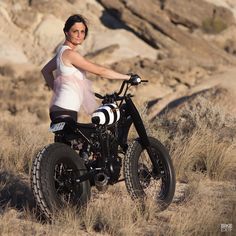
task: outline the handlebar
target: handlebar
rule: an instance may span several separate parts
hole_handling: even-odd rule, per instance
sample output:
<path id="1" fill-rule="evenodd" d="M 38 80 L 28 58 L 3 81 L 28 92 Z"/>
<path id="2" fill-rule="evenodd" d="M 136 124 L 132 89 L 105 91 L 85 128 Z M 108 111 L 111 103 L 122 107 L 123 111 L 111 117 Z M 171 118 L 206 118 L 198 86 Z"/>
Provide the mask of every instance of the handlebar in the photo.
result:
<path id="1" fill-rule="evenodd" d="M 132 86 L 137 86 L 138 84 L 148 82 L 148 80 L 140 80 L 142 79 L 137 75 L 131 75 L 130 79 L 128 80 L 124 80 L 118 93 L 116 94 L 120 95 L 123 91 L 125 84 L 128 84 L 126 85 L 130 84 Z M 138 79 L 136 78 L 140 79 L 139 81 L 135 81 Z"/>
<path id="2" fill-rule="evenodd" d="M 128 80 L 123 80 L 122 84 L 121 85 L 119 92 L 115 92 L 112 94 L 107 94 L 104 96 L 101 95 L 97 93 L 95 93 L 95 96 L 100 99 L 105 99 L 109 100 L 110 99 L 114 99 L 115 101 L 119 101 L 123 100 L 129 87 L 129 85 L 132 86 L 136 86 L 142 83 L 145 83 L 149 81 L 147 80 L 141 80 L 141 78 L 137 75 L 131 75 L 130 79 Z M 120 96 L 122 93 L 124 89 L 124 88 L 126 84 L 126 89 L 123 96 Z M 131 94 L 130 96 L 132 96 Z"/>

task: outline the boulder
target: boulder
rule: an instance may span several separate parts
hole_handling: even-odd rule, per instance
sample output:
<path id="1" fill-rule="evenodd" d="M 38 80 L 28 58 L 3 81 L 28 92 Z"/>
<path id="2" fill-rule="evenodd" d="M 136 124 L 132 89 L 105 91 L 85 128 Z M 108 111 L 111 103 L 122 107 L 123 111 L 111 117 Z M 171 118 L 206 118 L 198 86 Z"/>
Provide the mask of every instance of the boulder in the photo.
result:
<path id="1" fill-rule="evenodd" d="M 63 21 L 57 18 L 56 18 L 52 15 L 46 15 L 44 19 L 41 22 L 36 29 L 34 33 L 35 38 L 37 41 L 40 47 L 42 47 L 50 52 L 52 52 L 58 44 L 64 40 L 64 35 L 63 31 L 64 23 Z"/>
<path id="2" fill-rule="evenodd" d="M 214 4 L 218 6 L 222 6 L 230 10 L 234 15 L 234 16 L 236 20 L 236 1 L 234 0 L 204 0 L 206 1 Z"/>
<path id="3" fill-rule="evenodd" d="M 15 45 L 13 41 L 11 41 L 3 36 L 1 36 L 0 51 L 0 61 L 8 62 L 17 63 L 27 63 L 28 61 L 28 59 L 24 53 L 21 47 Z M 7 48 L 6 46 L 7 44 Z"/>
<path id="4" fill-rule="evenodd" d="M 106 56 L 101 57 L 96 59 L 96 62 L 102 64 L 111 64 L 117 61 L 124 60 L 128 58 L 132 58 L 138 56 L 144 57 L 145 58 L 149 58 L 156 61 L 157 55 L 157 51 L 145 43 L 130 32 L 123 29 L 111 30 L 107 30 L 101 29 L 100 33 L 97 33 L 98 29 L 96 31 L 92 31 L 89 36 L 86 40 L 84 45 L 82 46 L 83 50 L 86 54 L 90 53 L 90 55 L 95 54 L 99 51 L 101 56 L 101 50 L 104 50 L 106 47 Z M 109 54 L 107 54 L 107 50 L 109 47 Z M 114 45 L 118 45 L 115 48 Z M 89 43 L 87 41 L 88 39 Z"/>
<path id="5" fill-rule="evenodd" d="M 215 37 L 207 36 L 206 35 L 206 40 L 208 40 L 210 42 L 212 42 L 217 45 L 228 53 L 233 55 L 236 56 L 236 25 L 232 25 L 232 26 L 226 29 L 225 31 L 218 35 L 213 36 Z"/>
<path id="6" fill-rule="evenodd" d="M 213 18 L 213 17 L 222 19 L 222 21 L 224 21 L 227 26 L 229 26 L 233 24 L 235 20 L 232 12 L 228 9 L 222 6 L 218 6 L 203 0 L 194 1 L 192 0 L 191 1 L 187 0 L 178 0 L 178 2 L 177 2 L 173 0 L 167 0 L 164 9 L 167 13 L 171 21 L 175 24 L 180 24 L 185 26 L 191 30 L 195 29 L 196 28 L 201 28 L 204 21 L 204 20 Z"/>
<path id="7" fill-rule="evenodd" d="M 107 61 L 107 60 L 111 59 L 110 57 L 113 52 L 117 50 L 118 48 L 119 50 L 119 45 L 117 44 L 113 44 L 115 45 L 111 45 L 104 48 L 91 53 L 88 53 L 86 56 L 87 59 L 91 60 L 95 63 L 106 63 Z"/>
<path id="8" fill-rule="evenodd" d="M 4 63 L 9 62 L 21 63 L 25 63 L 28 62 L 28 59 L 18 40 L 21 36 L 20 34 L 20 30 L 14 25 L 9 14 L 6 9 L 7 5 L 0 4 L 0 23 L 1 27 L 0 36 L 0 61 Z"/>
<path id="9" fill-rule="evenodd" d="M 16 25 L 22 29 L 27 29 L 31 27 L 33 23 L 34 25 L 36 21 L 37 23 L 38 16 L 37 12 L 33 11 L 30 9 L 25 9 L 23 10 L 18 12 L 14 12 L 13 15 L 12 20 Z"/>

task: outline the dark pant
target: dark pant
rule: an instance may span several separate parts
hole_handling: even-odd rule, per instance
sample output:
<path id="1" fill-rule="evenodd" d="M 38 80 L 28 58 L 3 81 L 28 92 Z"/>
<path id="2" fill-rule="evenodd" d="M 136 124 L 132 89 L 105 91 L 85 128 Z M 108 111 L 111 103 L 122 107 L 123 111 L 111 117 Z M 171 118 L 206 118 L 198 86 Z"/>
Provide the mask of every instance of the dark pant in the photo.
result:
<path id="1" fill-rule="evenodd" d="M 71 117 L 76 123 L 77 121 L 78 115 L 79 114 L 75 111 L 70 110 L 62 109 L 59 111 L 50 111 L 50 118 L 52 122 L 57 118 L 60 116 L 66 115 Z"/>

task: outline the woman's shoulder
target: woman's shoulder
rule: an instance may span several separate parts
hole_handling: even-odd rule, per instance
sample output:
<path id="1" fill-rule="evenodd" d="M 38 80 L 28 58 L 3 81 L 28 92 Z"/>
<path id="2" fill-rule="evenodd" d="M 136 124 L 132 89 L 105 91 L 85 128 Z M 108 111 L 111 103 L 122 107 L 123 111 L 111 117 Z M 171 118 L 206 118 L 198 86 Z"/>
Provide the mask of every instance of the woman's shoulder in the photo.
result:
<path id="1" fill-rule="evenodd" d="M 82 57 L 82 55 L 77 51 L 75 51 L 69 48 L 65 48 L 63 52 L 63 56 L 67 57 L 68 58 L 77 58 L 77 59 Z"/>
<path id="2" fill-rule="evenodd" d="M 55 53 L 56 51 L 55 56 L 58 57 L 59 56 L 60 57 L 64 51 L 71 50 L 71 48 L 69 46 L 65 45 L 60 45 L 56 48 Z"/>

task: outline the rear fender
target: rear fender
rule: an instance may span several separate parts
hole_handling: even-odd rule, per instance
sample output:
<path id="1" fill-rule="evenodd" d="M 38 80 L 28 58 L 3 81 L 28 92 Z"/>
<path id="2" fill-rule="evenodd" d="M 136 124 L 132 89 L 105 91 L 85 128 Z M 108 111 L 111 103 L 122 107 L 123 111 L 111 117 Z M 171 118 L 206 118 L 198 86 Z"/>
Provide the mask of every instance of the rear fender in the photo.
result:
<path id="1" fill-rule="evenodd" d="M 51 122 L 49 130 L 50 131 L 56 134 L 67 133 L 74 133 L 75 129 L 76 131 L 77 123 L 69 116 L 67 117 L 60 117 L 56 119 L 52 122 Z"/>

